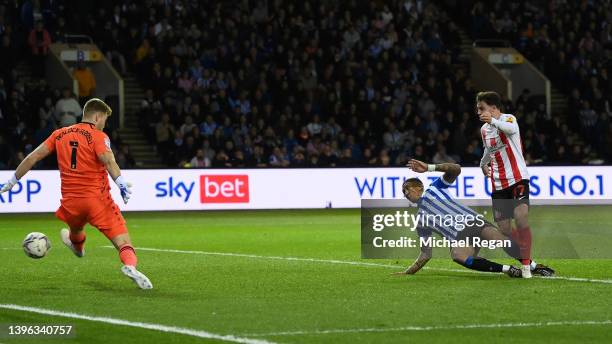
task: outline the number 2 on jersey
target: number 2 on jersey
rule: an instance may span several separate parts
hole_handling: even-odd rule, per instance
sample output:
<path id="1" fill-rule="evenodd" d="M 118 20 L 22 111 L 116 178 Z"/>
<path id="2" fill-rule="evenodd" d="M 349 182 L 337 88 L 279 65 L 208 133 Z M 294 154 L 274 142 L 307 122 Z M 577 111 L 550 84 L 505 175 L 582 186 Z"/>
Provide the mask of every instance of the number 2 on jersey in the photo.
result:
<path id="1" fill-rule="evenodd" d="M 70 141 L 70 146 L 72 147 L 71 162 L 71 169 L 76 169 L 77 165 L 77 149 L 79 145 L 77 141 Z"/>

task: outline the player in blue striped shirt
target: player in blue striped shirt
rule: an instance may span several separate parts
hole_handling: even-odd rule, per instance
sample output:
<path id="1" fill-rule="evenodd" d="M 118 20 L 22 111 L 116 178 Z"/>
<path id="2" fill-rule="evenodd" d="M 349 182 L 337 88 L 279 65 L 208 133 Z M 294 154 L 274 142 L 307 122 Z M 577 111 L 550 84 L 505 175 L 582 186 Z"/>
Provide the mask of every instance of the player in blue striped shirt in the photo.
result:
<path id="1" fill-rule="evenodd" d="M 410 178 L 403 183 L 403 192 L 406 198 L 418 205 L 418 212 L 422 220 L 417 227 L 417 231 L 420 238 L 421 253 L 415 262 L 404 271 L 395 274 L 413 274 L 420 270 L 431 258 L 432 251 L 431 242 L 433 231 L 449 241 L 461 241 L 468 244 L 463 247 L 459 245 L 451 248 L 451 255 L 453 260 L 464 267 L 475 270 L 489 272 L 505 273 L 512 277 L 521 277 L 521 270 L 511 265 L 503 265 L 477 256 L 478 248 L 470 244 L 483 240 L 505 242 L 509 246 L 503 246 L 507 254 L 516 259 L 520 258 L 520 253 L 518 245 L 496 230 L 494 226 L 468 207 L 462 205 L 451 197 L 447 190 L 461 172 L 461 167 L 457 164 L 448 163 L 433 165 L 428 165 L 421 161 L 411 159 L 408 164 L 409 168 L 418 173 L 429 172 L 444 172 L 443 176 L 437 179 L 425 190 L 422 182 L 417 178 Z M 442 221 L 437 219 L 453 219 L 453 221 Z M 475 220 L 468 221 L 470 215 Z"/>

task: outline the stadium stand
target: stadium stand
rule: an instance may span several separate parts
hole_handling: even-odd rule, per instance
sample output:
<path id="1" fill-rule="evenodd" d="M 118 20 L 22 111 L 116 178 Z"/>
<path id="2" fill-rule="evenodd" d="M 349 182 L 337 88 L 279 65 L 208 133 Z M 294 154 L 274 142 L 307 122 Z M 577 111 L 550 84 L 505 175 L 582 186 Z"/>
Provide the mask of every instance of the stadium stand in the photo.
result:
<path id="1" fill-rule="evenodd" d="M 604 159 L 609 163 L 612 157 L 610 134 L 612 130 L 612 81 L 609 76 L 612 71 L 612 8 L 609 0 L 597 1 L 546 1 L 508 2 L 496 1 L 466 1 L 458 2 L 446 1 L 447 9 L 457 14 L 462 24 L 469 28 L 472 39 L 505 38 L 542 71 L 546 74 L 553 84 L 565 93 L 567 100 L 567 110 L 553 115 L 561 118 L 561 124 L 537 129 L 531 136 L 562 137 L 550 143 L 550 147 L 557 147 L 551 156 L 544 154 L 544 158 L 563 163 L 589 162 L 595 160 Z M 565 126 L 575 129 L 576 137 L 569 139 Z M 527 151 L 534 154 L 543 148 L 532 151 L 527 146 Z M 561 127 L 563 135 L 554 135 Z M 582 156 L 591 157 L 585 160 Z"/>
<path id="2" fill-rule="evenodd" d="M 74 8 L 78 15 L 69 15 L 57 2 L 25 2 L 20 8 L 7 3 L 0 7 L 0 34 L 2 38 L 2 76 L 0 80 L 1 146 L 8 162 L 3 168 L 12 168 L 52 129 L 64 123 L 53 108 L 65 95 L 30 77 L 40 72 L 37 57 L 32 54 L 32 37 L 38 40 L 35 27 L 42 24 L 52 42 L 61 40 L 66 32 L 90 35 L 122 75 L 135 75 L 145 91 L 137 110 L 129 114 L 168 167 L 286 167 L 403 166 L 409 156 L 429 161 L 456 161 L 466 165 L 477 165 L 482 153 L 478 120 L 472 107 L 476 92 L 469 78 L 469 66 L 463 58 L 462 31 L 440 7 L 424 1 L 350 2 L 314 1 L 215 1 L 197 2 L 148 0 L 143 7 L 136 1 L 107 1 L 94 4 L 85 1 Z M 609 33 L 585 35 L 594 21 L 601 24 L 605 11 L 587 11 L 577 32 L 558 31 L 569 26 L 562 13 L 576 9 L 561 7 L 560 13 L 547 19 L 536 7 L 527 9 L 498 1 L 486 6 L 497 6 L 500 19 L 485 16 L 485 4 L 472 3 L 473 22 L 460 21 L 474 38 L 486 38 L 489 30 L 497 30 L 543 69 L 556 85 L 595 84 L 588 96 L 569 88 L 568 114 L 547 116 L 541 105 L 530 101 L 528 89 L 514 104 L 506 100 L 504 111 L 514 113 L 520 121 L 528 164 L 573 164 L 610 162 L 612 127 L 609 118 Z M 122 168 L 139 166 L 116 130 L 110 134 Z M 598 59 L 579 57 L 590 47 L 598 52 Z M 556 58 L 560 46 L 565 48 L 566 59 Z M 31 67 L 19 60 L 26 57 L 32 62 Z M 543 35 L 550 35 L 549 44 L 543 44 Z M 539 20 L 548 20 L 544 31 Z"/>

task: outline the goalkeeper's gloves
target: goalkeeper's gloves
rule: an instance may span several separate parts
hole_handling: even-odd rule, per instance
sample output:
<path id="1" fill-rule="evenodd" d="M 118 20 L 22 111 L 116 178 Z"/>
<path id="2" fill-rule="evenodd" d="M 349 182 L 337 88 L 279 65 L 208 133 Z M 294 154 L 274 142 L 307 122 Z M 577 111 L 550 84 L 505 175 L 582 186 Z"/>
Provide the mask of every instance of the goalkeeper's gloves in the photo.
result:
<path id="1" fill-rule="evenodd" d="M 15 185 L 18 183 L 18 179 L 17 179 L 15 174 L 13 174 L 13 176 L 4 184 L 0 190 L 0 194 L 8 191 L 12 189 L 14 185 Z"/>
<path id="2" fill-rule="evenodd" d="M 123 177 L 120 174 L 115 180 L 116 185 L 119 187 L 121 193 L 121 197 L 122 197 L 125 204 L 127 204 L 129 199 L 131 195 L 131 189 L 132 184 L 125 181 Z"/>

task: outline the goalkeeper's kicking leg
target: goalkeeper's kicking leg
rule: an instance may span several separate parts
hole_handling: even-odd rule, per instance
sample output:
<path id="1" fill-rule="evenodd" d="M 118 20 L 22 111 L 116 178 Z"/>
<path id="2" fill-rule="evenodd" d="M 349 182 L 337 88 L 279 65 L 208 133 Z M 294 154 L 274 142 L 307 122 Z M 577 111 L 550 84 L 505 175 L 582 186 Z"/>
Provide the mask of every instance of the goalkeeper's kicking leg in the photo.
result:
<path id="1" fill-rule="evenodd" d="M 136 269 L 137 262 L 137 258 L 128 233 L 124 233 L 115 236 L 110 240 L 118 251 L 120 259 L 124 265 L 121 269 L 122 273 L 131 279 L 142 289 L 152 289 L 153 287 L 149 279 L 142 273 Z"/>
<path id="2" fill-rule="evenodd" d="M 106 201 L 101 203 L 97 203 L 96 206 L 102 206 L 103 210 L 95 213 L 96 215 L 91 218 L 89 222 L 106 236 L 113 244 L 119 253 L 119 257 L 124 265 L 121 268 L 122 273 L 131 279 L 142 289 L 153 289 L 152 283 L 146 276 L 136 269 L 137 259 L 128 231 L 125 221 L 118 208 L 109 194 Z"/>

